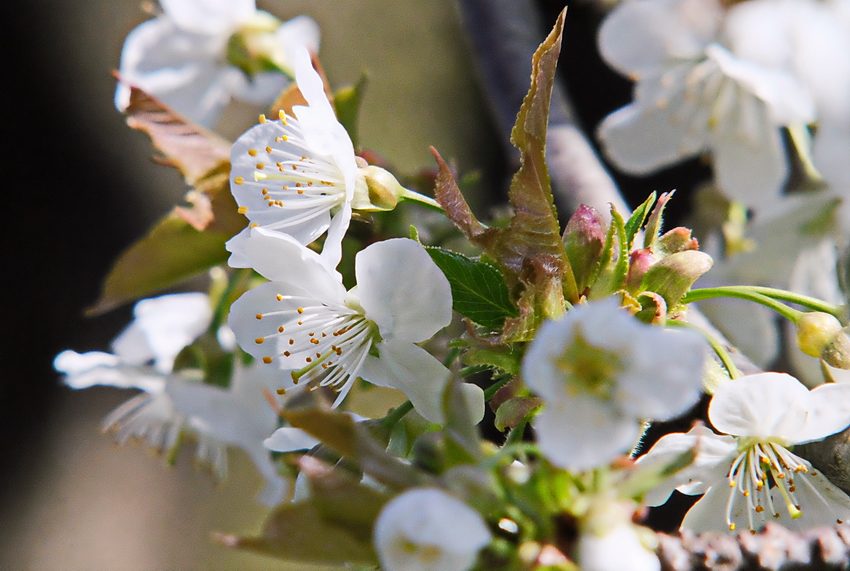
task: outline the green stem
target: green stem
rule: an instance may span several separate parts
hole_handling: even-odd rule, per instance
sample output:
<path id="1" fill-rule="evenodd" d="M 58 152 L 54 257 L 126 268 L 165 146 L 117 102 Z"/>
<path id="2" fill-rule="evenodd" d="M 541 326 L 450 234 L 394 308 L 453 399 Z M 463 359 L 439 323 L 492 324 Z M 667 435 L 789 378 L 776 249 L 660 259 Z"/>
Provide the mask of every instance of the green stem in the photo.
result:
<path id="1" fill-rule="evenodd" d="M 790 321 L 795 324 L 803 312 L 802 312 L 776 300 L 782 299 L 834 315 L 838 317 L 840 311 L 835 307 L 815 299 L 772 288 L 766 288 L 755 286 L 724 286 L 719 287 L 690 290 L 680 301 L 685 304 L 707 299 L 721 297 L 729 297 L 742 299 L 755 302 L 770 308 Z M 814 302 L 817 308 L 811 306 Z"/>
<path id="2" fill-rule="evenodd" d="M 741 373 L 736 367 L 729 354 L 720 342 L 706 331 L 692 324 L 685 322 L 673 320 L 667 320 L 666 325 L 671 326 L 684 327 L 695 330 L 704 336 L 728 373 L 730 378 L 733 379 L 740 377 Z"/>
<path id="3" fill-rule="evenodd" d="M 436 200 L 430 197 L 418 193 L 409 189 L 405 188 L 403 193 L 400 197 L 400 201 L 411 202 L 416 202 L 441 213 L 445 212 Z"/>
<path id="4" fill-rule="evenodd" d="M 390 430 L 408 413 L 413 409 L 412 403 L 408 400 L 390 411 L 381 421 L 382 425 L 388 430 Z"/>
<path id="5" fill-rule="evenodd" d="M 209 330 L 216 333 L 221 326 L 226 322 L 230 307 L 230 299 L 237 287 L 243 283 L 251 274 L 253 270 L 249 269 L 240 269 L 233 272 L 229 277 L 227 285 L 225 289 L 222 293 L 214 309 L 214 316 Z"/>

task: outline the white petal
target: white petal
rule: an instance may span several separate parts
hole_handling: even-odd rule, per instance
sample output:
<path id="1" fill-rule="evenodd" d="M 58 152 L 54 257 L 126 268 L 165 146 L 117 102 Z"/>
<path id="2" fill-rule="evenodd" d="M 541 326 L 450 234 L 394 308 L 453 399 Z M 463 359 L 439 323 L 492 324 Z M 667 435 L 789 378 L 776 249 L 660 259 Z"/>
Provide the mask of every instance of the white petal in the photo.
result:
<path id="1" fill-rule="evenodd" d="M 230 252 L 238 253 L 237 259 L 247 260 L 252 268 L 269 280 L 310 292 L 317 299 L 341 303 L 345 298 L 345 290 L 341 283 L 341 276 L 327 265 L 326 261 L 320 255 L 306 247 L 290 236 L 260 228 L 253 228 L 248 236 L 242 235 L 238 240 L 233 239 L 226 244 Z"/>
<path id="2" fill-rule="evenodd" d="M 234 91 L 233 95 L 236 99 L 259 106 L 266 106 L 275 101 L 281 91 L 288 86 L 290 82 L 285 76 L 278 72 L 260 72 L 253 75 L 250 79 L 246 79 L 237 90 Z"/>
<path id="3" fill-rule="evenodd" d="M 543 454 L 555 465 L 570 470 L 588 470 L 608 464 L 622 454 L 627 453 L 636 443 L 639 433 L 639 423 L 635 420 L 623 418 L 614 411 L 590 399 L 583 399 L 585 403 L 572 405 L 568 410 L 547 406 L 542 411 L 535 419 L 533 424 L 538 436 L 538 444 Z"/>
<path id="4" fill-rule="evenodd" d="M 132 366 L 123 365 L 115 355 L 99 352 L 90 352 L 82 354 L 67 350 L 59 354 L 54 361 L 54 368 L 65 375 L 64 379 L 65 384 L 74 389 L 88 388 L 97 385 L 112 386 L 120 388 L 137 388 L 150 393 L 158 393 L 164 391 L 165 381 L 162 375 L 156 374 L 151 371 Z"/>
<path id="5" fill-rule="evenodd" d="M 714 484 L 723 481 L 738 448 L 734 437 L 717 435 L 705 426 L 696 426 L 686 434 L 674 433 L 663 436 L 648 452 L 637 460 L 638 464 L 661 465 L 669 463 L 685 452 L 692 449 L 698 453 L 692 464 L 672 476 L 661 485 L 646 496 L 646 504 L 653 506 L 664 504 L 674 489 L 690 495 L 701 494 Z"/>
<path id="6" fill-rule="evenodd" d="M 140 364 L 153 357 L 157 371 L 165 373 L 170 372 L 175 358 L 184 348 L 194 342 L 209 326 L 212 319 L 212 310 L 208 296 L 202 293 L 183 293 L 166 295 L 140 301 L 134 308 L 135 321 L 112 343 L 113 350 L 121 358 L 133 364 Z M 147 355 L 149 350 L 150 356 L 143 360 Z"/>
<path id="7" fill-rule="evenodd" d="M 833 383 L 821 385 L 809 392 L 808 407 L 809 414 L 806 429 L 798 435 L 795 443 L 802 443 L 821 439 L 841 431 L 850 426 L 850 383 Z"/>
<path id="8" fill-rule="evenodd" d="M 669 99 L 662 99 L 660 108 L 656 102 L 634 103 L 614 112 L 603 120 L 596 132 L 606 155 L 617 167 L 629 173 L 643 175 L 707 150 L 707 130 L 700 120 L 689 120 L 689 117 L 699 115 L 701 110 L 686 102 L 675 106 Z"/>
<path id="9" fill-rule="evenodd" d="M 160 0 L 161 5 L 167 17 L 173 21 L 179 28 L 199 34 L 228 35 L 242 23 L 250 19 L 254 14 L 256 9 L 254 0 Z"/>
<path id="10" fill-rule="evenodd" d="M 582 571 L 622 571 L 627 569 L 631 571 L 658 571 L 661 567 L 659 560 L 653 551 L 641 542 L 636 532 L 636 526 L 629 523 L 623 523 L 615 527 L 602 537 L 587 533 L 582 533 L 579 540 L 577 560 L 581 567 Z"/>
<path id="11" fill-rule="evenodd" d="M 119 72 L 123 82 L 138 87 L 162 100 L 181 114 L 206 127 L 215 126 L 234 89 L 240 85 L 240 71 L 221 63 L 225 39 L 198 35 L 180 30 L 167 18 L 161 17 L 141 24 L 129 34 L 123 47 Z M 116 92 L 116 106 L 123 111 L 129 103 L 129 88 L 121 82 Z"/>
<path id="12" fill-rule="evenodd" d="M 480 515 L 466 504 L 441 490 L 433 488 L 419 488 L 406 491 L 392 499 L 381 510 L 374 528 L 374 542 L 383 568 L 387 571 L 467 571 L 475 561 L 478 551 L 490 543 L 492 536 Z"/>
<path id="13" fill-rule="evenodd" d="M 304 450 L 310 450 L 321 442 L 304 431 L 305 430 L 291 427 L 283 427 L 277 429 L 272 435 L 263 441 L 263 445 L 270 450 L 277 452 L 290 452 Z"/>
<path id="14" fill-rule="evenodd" d="M 320 44 L 320 29 L 317 23 L 311 17 L 304 15 L 300 15 L 282 24 L 275 32 L 275 38 L 282 47 L 284 51 L 286 60 L 292 67 L 291 73 L 294 73 L 294 64 L 296 57 L 296 53 L 300 47 L 306 48 L 310 53 L 318 53 Z"/>
<path id="15" fill-rule="evenodd" d="M 730 197 L 743 202 L 750 207 L 758 208 L 773 203 L 778 199 L 782 185 L 787 177 L 789 171 L 778 127 L 771 123 L 765 117 L 760 120 L 762 128 L 756 133 L 751 133 L 745 136 L 736 132 L 717 132 L 712 138 L 712 150 L 714 161 L 714 171 L 719 186 Z"/>
<path id="16" fill-rule="evenodd" d="M 833 527 L 837 524 L 850 521 L 850 498 L 843 491 L 833 484 L 821 472 L 816 472 L 810 467 L 810 472 L 801 478 L 798 474 L 795 478 L 796 490 L 794 494 L 802 513 L 798 519 L 791 519 L 785 510 L 783 498 L 777 489 L 772 490 L 773 501 L 781 515 L 777 521 L 792 531 L 802 531 L 821 526 Z"/>
<path id="17" fill-rule="evenodd" d="M 356 272 L 359 298 L 368 318 L 378 325 L 382 336 L 386 339 L 400 339 L 413 342 L 425 341 L 451 322 L 452 298 L 449 282 L 421 245 L 411 239 L 399 238 L 376 243 L 359 252 L 356 257 Z"/>
<path id="18" fill-rule="evenodd" d="M 723 15 L 721 5 L 714 0 L 639 0 L 621 3 L 608 14 L 599 30 L 599 49 L 606 62 L 625 75 L 640 74 L 665 64 L 672 59 L 697 59 L 706 45 L 713 41 Z"/>
<path id="19" fill-rule="evenodd" d="M 360 374 L 364 379 L 379 386 L 389 386 L 402 391 L 409 399 L 418 413 L 431 422 L 441 424 L 445 422 L 442 400 L 446 385 L 450 376 L 450 371 L 428 352 L 414 344 L 406 341 L 390 340 L 378 344 L 379 358 L 368 355 Z"/>
<path id="20" fill-rule="evenodd" d="M 761 513 L 747 509 L 746 500 L 737 492 L 731 489 L 726 481 L 721 481 L 712 486 L 704 496 L 689 510 L 684 519 L 681 527 L 697 533 L 702 533 L 708 531 L 730 531 L 726 519 L 727 508 L 731 493 L 736 493 L 739 497 L 730 514 L 732 522 L 742 530 L 749 529 L 748 511 L 753 516 L 753 529 L 760 529 L 765 524 L 767 510 Z"/>
<path id="21" fill-rule="evenodd" d="M 708 414 L 712 423 L 719 431 L 736 436 L 752 436 L 767 439 L 772 437 L 785 439 L 789 443 L 794 442 L 806 427 L 807 407 L 809 392 L 798 380 L 787 374 L 770 372 L 750 375 L 720 384 L 714 395 L 710 404 Z"/>

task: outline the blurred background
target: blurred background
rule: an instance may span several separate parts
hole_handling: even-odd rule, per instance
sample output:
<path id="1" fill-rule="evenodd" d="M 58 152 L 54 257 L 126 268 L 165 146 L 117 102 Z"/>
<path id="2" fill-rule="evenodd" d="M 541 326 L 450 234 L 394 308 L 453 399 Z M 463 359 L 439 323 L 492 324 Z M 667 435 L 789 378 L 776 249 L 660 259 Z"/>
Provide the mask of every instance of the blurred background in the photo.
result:
<path id="1" fill-rule="evenodd" d="M 0 569 L 19 570 L 305 569 L 250 554 L 229 551 L 210 542 L 211 530 L 248 534 L 258 531 L 267 512 L 252 500 L 261 483 L 246 457 L 231 453 L 231 479 L 217 486 L 207 471 L 194 467 L 187 448 L 173 467 L 141 446 L 119 447 L 99 431 L 101 418 L 130 396 L 127 391 L 105 388 L 74 392 L 62 386 L 50 363 L 60 350 L 107 350 L 109 341 L 130 321 L 130 305 L 96 318 L 82 318 L 82 311 L 96 299 L 101 280 L 118 254 L 182 199 L 187 189 L 176 171 L 153 164 L 147 137 L 129 129 L 113 106 L 114 78 L 124 36 L 148 17 L 138 0 L 32 0 L 0 6 L 4 30 L 0 37 L 0 176 L 3 194 L 0 341 Z M 312 16 L 322 28 L 321 60 L 334 88 L 355 82 L 364 70 L 370 77 L 360 121 L 361 145 L 380 154 L 400 173 L 434 165 L 428 147 L 433 144 L 463 172 L 480 171 L 485 175 L 473 203 L 480 212 L 503 197 L 507 160 L 481 90 L 457 4 L 452 0 L 359 0 L 258 0 L 258 6 L 285 20 L 303 13 Z M 603 66 L 594 51 L 594 30 L 602 13 L 588 3 L 570 7 L 561 66 L 584 126 L 590 128 L 606 113 L 630 100 L 630 85 Z M 232 140 L 252 124 L 261 110 L 234 104 L 217 130 Z M 642 200 L 651 189 L 669 190 L 677 173 L 662 173 L 658 179 L 643 182 L 617 177 L 629 194 Z M 544 35 L 564 3 L 540 1 Z"/>

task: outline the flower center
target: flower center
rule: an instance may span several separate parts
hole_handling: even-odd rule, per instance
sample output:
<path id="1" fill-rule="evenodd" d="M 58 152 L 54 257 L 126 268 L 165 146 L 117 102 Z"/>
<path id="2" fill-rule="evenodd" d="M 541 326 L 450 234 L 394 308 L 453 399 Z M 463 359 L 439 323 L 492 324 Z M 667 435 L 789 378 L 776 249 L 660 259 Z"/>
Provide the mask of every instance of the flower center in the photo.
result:
<path id="1" fill-rule="evenodd" d="M 281 110 L 280 121 L 266 121 L 262 116 L 260 121 L 270 129 L 267 146 L 248 149 L 247 153 L 255 167 L 251 180 L 243 175 L 233 178 L 234 185 L 250 187 L 256 193 L 250 202 L 258 207 L 241 206 L 238 212 L 247 215 L 253 222 L 260 204 L 264 204 L 269 208 L 285 209 L 286 215 L 262 224 L 266 229 L 283 230 L 310 220 L 338 207 L 346 200 L 344 176 L 334 160 L 310 149 L 297 119 L 287 116 Z"/>
<path id="2" fill-rule="evenodd" d="M 565 374 L 565 389 L 568 396 L 573 397 L 580 395 L 586 395 L 603 400 L 612 400 L 616 386 L 616 376 L 623 368 L 617 353 L 597 347 L 587 342 L 578 327 L 573 341 L 554 361 L 555 366 Z"/>
<path id="3" fill-rule="evenodd" d="M 277 295 L 277 300 L 288 307 L 280 311 L 256 315 L 257 319 L 268 319 L 275 324 L 281 323 L 275 332 L 254 340 L 259 345 L 273 340 L 277 355 L 262 358 L 265 363 L 280 361 L 282 369 L 290 369 L 293 384 L 297 385 L 306 378 L 308 390 L 313 390 L 319 386 L 334 386 L 340 394 L 336 402 L 341 401 L 350 389 L 375 340 L 379 338 L 376 324 L 365 317 L 364 313 L 341 304 L 294 305 L 301 301 L 315 302 L 315 300 L 293 296 Z M 285 389 L 277 391 L 283 393 Z"/>
<path id="4" fill-rule="evenodd" d="M 736 524 L 732 521 L 734 513 L 738 513 L 735 507 L 738 501 L 743 497 L 748 518 L 748 526 L 751 533 L 756 533 L 756 522 L 763 522 L 767 514 L 778 520 L 783 513 L 777 509 L 777 504 L 780 499 L 785 505 L 785 511 L 791 519 L 799 519 L 804 513 L 796 498 L 797 485 L 805 485 L 819 497 L 823 499 L 821 494 L 808 479 L 809 467 L 805 461 L 792 453 L 779 443 L 771 441 L 758 441 L 752 442 L 745 440 L 739 444 L 740 453 L 733 463 L 728 474 L 729 485 L 732 489 L 727 506 L 726 520 L 730 530 L 736 530 Z M 840 525 L 841 520 L 836 519 Z"/>

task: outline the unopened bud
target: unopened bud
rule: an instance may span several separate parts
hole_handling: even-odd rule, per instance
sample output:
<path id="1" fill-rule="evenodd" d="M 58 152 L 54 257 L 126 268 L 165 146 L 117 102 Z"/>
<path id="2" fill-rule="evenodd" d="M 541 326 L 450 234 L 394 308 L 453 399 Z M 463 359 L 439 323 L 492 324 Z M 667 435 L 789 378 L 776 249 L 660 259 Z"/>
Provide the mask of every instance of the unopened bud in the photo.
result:
<path id="1" fill-rule="evenodd" d="M 352 206 L 353 210 L 368 211 L 386 211 L 394 209 L 398 203 L 400 198 L 409 192 L 397 180 L 393 175 L 383 168 L 372 165 L 359 167 L 356 181 Z"/>
<path id="2" fill-rule="evenodd" d="M 801 315 L 796 324 L 798 345 L 805 354 L 821 359 L 830 366 L 842 369 L 850 369 L 850 341 L 839 320 L 831 314 L 820 312 L 812 312 Z"/>
<path id="3" fill-rule="evenodd" d="M 656 258 L 649 249 L 639 249 L 634 251 L 630 254 L 629 267 L 626 279 L 626 288 L 629 292 L 634 293 L 638 291 L 642 283 L 643 278 L 651 266 L 656 262 Z"/>
<path id="4" fill-rule="evenodd" d="M 229 39 L 227 45 L 227 61 L 242 70 L 250 77 L 264 71 L 282 71 L 291 77 L 295 74 L 287 59 L 285 50 L 276 37 L 275 33 L 282 23 L 268 12 L 257 11 L 255 15 L 241 26 Z"/>
<path id="5" fill-rule="evenodd" d="M 602 255 L 607 232 L 606 225 L 601 215 L 592 207 L 585 205 L 580 205 L 568 222 L 563 235 L 563 243 L 574 274 L 578 292 L 581 293 L 592 284 L 588 283 Z"/>

